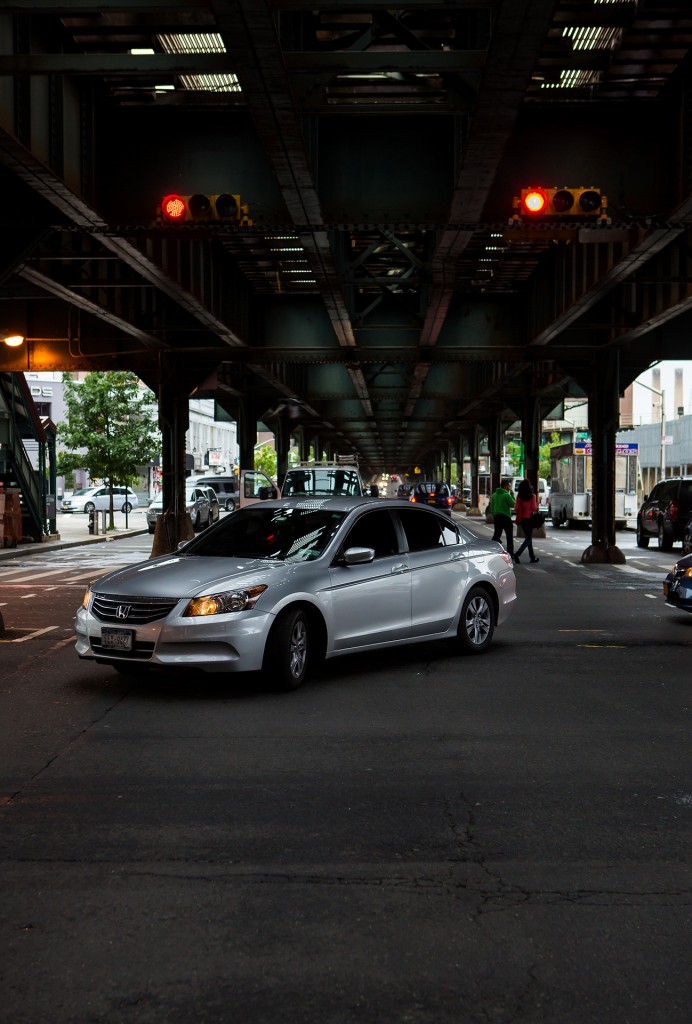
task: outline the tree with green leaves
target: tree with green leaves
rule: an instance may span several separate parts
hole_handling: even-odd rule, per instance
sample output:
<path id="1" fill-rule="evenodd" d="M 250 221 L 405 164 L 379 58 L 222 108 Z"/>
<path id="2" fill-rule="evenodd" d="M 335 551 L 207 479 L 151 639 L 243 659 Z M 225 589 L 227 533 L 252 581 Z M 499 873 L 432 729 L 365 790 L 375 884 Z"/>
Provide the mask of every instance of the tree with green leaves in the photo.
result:
<path id="1" fill-rule="evenodd" d="M 65 473 L 84 467 L 93 480 L 102 480 L 111 486 L 109 529 L 114 529 L 112 486 L 132 486 L 138 479 L 137 469 L 160 454 L 161 441 L 158 429 L 155 397 L 151 391 L 143 387 L 135 374 L 127 371 L 92 372 L 82 380 L 75 380 L 70 373 L 63 373 L 66 420 L 58 424 L 57 438 L 62 448 L 58 456 L 58 472 Z"/>

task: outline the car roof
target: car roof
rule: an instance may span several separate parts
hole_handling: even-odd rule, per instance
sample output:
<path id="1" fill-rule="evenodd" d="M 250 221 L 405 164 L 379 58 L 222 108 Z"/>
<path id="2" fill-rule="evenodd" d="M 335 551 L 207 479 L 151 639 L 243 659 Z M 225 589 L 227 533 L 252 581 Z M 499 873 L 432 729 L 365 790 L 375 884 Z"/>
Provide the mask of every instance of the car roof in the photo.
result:
<path id="1" fill-rule="evenodd" d="M 348 496 L 340 497 L 320 496 L 290 497 L 265 500 L 245 507 L 251 509 L 263 508 L 276 509 L 291 507 L 303 507 L 307 509 L 324 508 L 328 510 L 349 512 L 361 508 L 374 508 L 379 509 L 388 508 L 400 513 L 402 509 L 402 503 L 393 498 L 372 497 L 366 494 L 365 496 Z M 431 508 L 411 504 L 411 508 L 418 512 L 439 515 L 437 511 Z"/>

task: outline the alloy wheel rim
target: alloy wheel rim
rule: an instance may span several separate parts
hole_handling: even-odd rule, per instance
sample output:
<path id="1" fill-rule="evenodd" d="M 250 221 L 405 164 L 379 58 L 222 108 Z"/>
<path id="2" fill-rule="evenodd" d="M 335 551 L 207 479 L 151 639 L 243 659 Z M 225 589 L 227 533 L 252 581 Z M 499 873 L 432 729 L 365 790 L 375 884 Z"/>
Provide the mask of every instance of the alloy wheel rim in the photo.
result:
<path id="1" fill-rule="evenodd" d="M 298 678 L 304 670 L 307 653 L 307 636 L 305 624 L 301 619 L 295 623 L 292 633 L 290 644 L 290 670 L 293 677 Z"/>
<path id="2" fill-rule="evenodd" d="M 477 597 L 472 600 L 468 607 L 466 615 L 466 629 L 468 637 L 474 645 L 478 645 L 482 644 L 489 634 L 490 626 L 490 610 L 488 604 L 483 598 Z"/>

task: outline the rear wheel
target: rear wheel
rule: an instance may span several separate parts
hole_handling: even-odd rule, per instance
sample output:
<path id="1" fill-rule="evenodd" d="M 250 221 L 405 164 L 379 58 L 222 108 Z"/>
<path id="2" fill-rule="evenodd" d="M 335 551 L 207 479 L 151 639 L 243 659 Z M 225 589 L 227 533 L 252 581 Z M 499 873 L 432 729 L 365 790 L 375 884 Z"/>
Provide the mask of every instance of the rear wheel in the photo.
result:
<path id="1" fill-rule="evenodd" d="M 129 514 L 132 510 L 132 506 L 130 502 L 125 502 L 122 507 L 121 512 Z"/>
<path id="2" fill-rule="evenodd" d="M 309 658 L 309 645 L 310 633 L 307 615 L 301 608 L 285 610 L 278 618 L 268 637 L 263 669 L 264 677 L 275 686 L 283 690 L 294 690 L 301 685 L 307 673 Z"/>
<path id="3" fill-rule="evenodd" d="M 225 503 L 225 510 L 231 512 L 235 510 L 236 506 L 235 502 L 232 498 L 228 498 Z"/>
<path id="4" fill-rule="evenodd" d="M 643 533 L 641 521 L 638 519 L 637 523 L 636 542 L 638 547 L 643 548 L 648 548 L 650 538 Z"/>
<path id="5" fill-rule="evenodd" d="M 493 636 L 495 624 L 495 615 L 492 601 L 484 589 L 477 587 L 471 590 L 466 597 L 463 604 L 458 628 L 457 637 L 459 645 L 465 653 L 474 654 L 481 654 L 487 649 L 491 642 Z"/>
<path id="6" fill-rule="evenodd" d="M 658 549 L 664 551 L 671 551 L 673 546 L 673 542 L 669 534 L 665 529 L 663 520 L 660 520 L 658 526 Z"/>

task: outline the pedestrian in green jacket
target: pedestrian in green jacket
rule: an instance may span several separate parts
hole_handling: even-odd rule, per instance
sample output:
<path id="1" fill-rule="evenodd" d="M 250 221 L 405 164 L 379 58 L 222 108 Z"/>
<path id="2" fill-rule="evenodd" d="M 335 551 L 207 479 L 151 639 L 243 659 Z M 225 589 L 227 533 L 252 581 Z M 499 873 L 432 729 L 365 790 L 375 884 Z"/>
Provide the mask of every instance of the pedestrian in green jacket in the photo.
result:
<path id="1" fill-rule="evenodd" d="M 511 490 L 511 483 L 510 479 L 504 479 L 492 495 L 490 506 L 494 521 L 494 527 L 493 540 L 500 541 L 503 531 L 506 536 L 506 549 L 510 555 L 513 555 L 513 525 L 511 516 L 515 502 L 515 498 Z"/>

